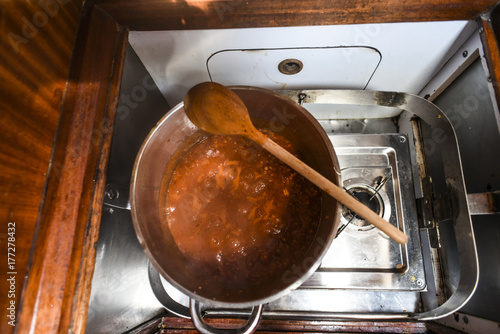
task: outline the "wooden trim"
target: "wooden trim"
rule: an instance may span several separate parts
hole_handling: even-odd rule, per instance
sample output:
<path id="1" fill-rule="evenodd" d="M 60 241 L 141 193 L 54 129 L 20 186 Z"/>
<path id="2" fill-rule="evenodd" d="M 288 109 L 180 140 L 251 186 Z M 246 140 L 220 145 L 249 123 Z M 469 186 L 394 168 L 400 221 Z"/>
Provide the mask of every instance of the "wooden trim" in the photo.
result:
<path id="1" fill-rule="evenodd" d="M 115 23 L 111 17 L 99 9 L 94 9 L 83 19 L 76 44 L 72 66 L 60 118 L 48 179 L 46 196 L 40 214 L 29 275 L 19 315 L 17 333 L 39 332 L 44 333 L 66 332 L 72 327 L 81 332 L 85 318 L 94 259 L 92 248 L 97 236 L 103 199 L 105 175 L 121 73 L 124 54 L 126 31 Z"/>
<path id="2" fill-rule="evenodd" d="M 105 10 L 121 24 L 132 30 L 206 29 L 293 26 L 395 22 L 460 20 L 467 20 L 474 19 L 482 13 L 487 12 L 496 4 L 497 0 L 476 0 L 472 1 L 454 0 L 425 0 L 403 1 L 381 0 L 355 0 L 351 1 L 339 0 L 278 0 L 274 1 L 264 0 L 220 0 L 204 1 L 188 0 L 182 1 L 144 0 L 139 2 L 132 0 L 97 0 L 96 3 Z"/>
<path id="3" fill-rule="evenodd" d="M 28 271 L 28 266 L 42 200 L 45 194 L 47 172 L 52 154 L 54 140 L 60 116 L 60 112 L 72 57 L 80 17 L 81 1 L 77 0 L 67 1 L 43 0 L 45 1 L 1 1 L 0 30 L 0 129 L 0 261 L 2 264 L 0 274 L 0 333 L 5 334 L 14 333 L 18 322 L 19 309 Z"/>
<path id="4" fill-rule="evenodd" d="M 495 92 L 495 96 L 497 103 L 500 103 L 500 46 L 499 42 L 500 26 L 500 4 L 493 10 L 490 20 L 490 16 L 486 16 L 482 17 L 480 22 L 483 32 L 481 35 L 485 56 L 489 69 L 492 84 Z"/>
<path id="5" fill-rule="evenodd" d="M 291 320 L 269 319 L 264 319 L 260 321 L 255 333 L 350 333 L 426 333 L 426 324 L 423 322 L 357 321 L 310 320 Z M 163 317 L 159 327 L 163 330 L 161 333 L 179 333 L 186 334 L 190 333 L 194 334 L 199 332 L 195 328 L 191 320 L 177 317 Z M 246 323 L 246 319 L 209 318 L 203 320 L 208 324 L 216 328 L 227 330 L 241 327 Z"/>
<path id="6" fill-rule="evenodd" d="M 67 288 L 63 305 L 63 310 L 68 310 L 64 315 L 58 332 L 65 333 L 84 333 L 85 329 L 91 290 L 91 286 L 95 264 L 95 245 L 98 240 L 106 179 L 108 163 L 111 146 L 113 130 L 119 96 L 120 86 L 126 47 L 127 32 L 120 28 L 114 32 L 115 49 L 113 53 L 108 53 L 114 55 L 111 75 L 104 84 L 108 84 L 108 98 L 104 116 L 101 121 L 93 131 L 93 135 L 93 140 L 100 140 L 99 148 L 95 151 L 99 155 L 93 155 L 94 161 L 88 165 L 87 172 L 90 176 L 94 172 L 94 187 L 86 189 L 88 194 L 84 197 L 91 201 L 81 211 L 79 215 L 78 229 L 73 249 L 72 260 L 74 272 L 70 277 L 72 281 L 67 283 Z M 102 56 L 102 50 L 95 48 L 94 53 Z M 109 24 L 113 25 L 112 18 L 109 18 Z M 107 28 L 112 30 L 112 25 Z M 99 137 L 94 137 L 96 133 Z"/>

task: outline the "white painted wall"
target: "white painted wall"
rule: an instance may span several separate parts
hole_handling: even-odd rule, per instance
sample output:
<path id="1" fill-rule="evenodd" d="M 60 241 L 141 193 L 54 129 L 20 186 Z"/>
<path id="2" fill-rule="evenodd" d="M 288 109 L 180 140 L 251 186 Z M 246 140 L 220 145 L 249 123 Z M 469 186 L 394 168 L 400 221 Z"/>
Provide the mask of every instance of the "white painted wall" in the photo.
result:
<path id="1" fill-rule="evenodd" d="M 338 88 L 398 91 L 418 94 L 452 55 L 476 29 L 475 23 L 464 21 L 444 22 L 402 23 L 328 26 L 172 31 L 132 31 L 129 35 L 129 41 L 171 106 L 180 102 L 189 88 L 200 82 L 212 79 L 226 85 L 250 85 L 273 89 L 305 89 Z M 324 106 L 313 106 L 313 114 L 319 118 L 347 118 L 367 117 L 362 113 L 358 115 L 354 110 L 348 110 L 348 117 L 340 109 L 333 112 Z M 277 67 L 280 61 L 287 58 L 297 58 L 303 62 L 304 70 L 295 75 L 284 75 L 278 72 Z M 388 110 L 385 114 L 376 117 L 391 117 L 396 112 Z"/>

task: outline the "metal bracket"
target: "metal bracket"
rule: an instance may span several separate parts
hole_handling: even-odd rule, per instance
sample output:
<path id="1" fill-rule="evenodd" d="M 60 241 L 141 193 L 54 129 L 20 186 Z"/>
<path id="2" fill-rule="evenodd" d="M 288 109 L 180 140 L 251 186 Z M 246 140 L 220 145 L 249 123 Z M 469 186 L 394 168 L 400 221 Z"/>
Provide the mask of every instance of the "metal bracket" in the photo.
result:
<path id="1" fill-rule="evenodd" d="M 438 228 L 437 230 L 437 225 L 441 222 L 452 218 L 452 208 L 450 202 L 449 193 L 444 193 L 437 196 L 438 197 L 433 196 L 432 185 L 432 179 L 429 177 L 425 177 L 421 182 L 423 195 L 424 197 L 417 199 L 417 210 L 419 222 L 419 226 L 422 230 L 427 228 L 431 247 L 434 248 L 441 248 Z"/>
<path id="2" fill-rule="evenodd" d="M 469 210 L 471 215 L 475 215 L 496 214 L 500 213 L 500 190 L 495 192 L 491 192 L 470 194 L 467 195 L 468 201 Z"/>
<path id="3" fill-rule="evenodd" d="M 418 221 L 420 229 L 427 229 L 429 237 L 430 246 L 436 249 L 441 247 L 438 229 L 437 230 L 432 210 L 432 200 L 427 197 L 423 197 L 416 200 L 417 208 Z"/>
<path id="4" fill-rule="evenodd" d="M 444 221 L 449 220 L 453 218 L 452 206 L 450 201 L 450 197 L 448 192 L 440 194 L 433 198 L 432 206 L 434 217 L 433 216 L 434 223 L 434 227 L 429 233 L 430 243 L 431 247 L 436 248 L 441 248 L 441 242 L 439 233 L 438 224 Z"/>
<path id="5" fill-rule="evenodd" d="M 436 197 L 432 196 L 429 179 L 425 178 L 422 183 L 424 197 L 417 199 L 417 209 L 420 228 L 429 229 L 433 229 L 441 222 L 447 220 L 452 219 L 453 215 L 451 200 L 448 192 L 441 194 Z M 467 194 L 469 212 L 471 216 L 474 215 L 479 215 L 500 214 L 500 191 L 491 192 Z"/>
<path id="6" fill-rule="evenodd" d="M 435 228 L 436 224 L 434 219 L 433 206 L 432 189 L 431 180 L 429 177 L 425 177 L 421 182 L 423 197 L 417 199 L 417 210 L 420 228 L 430 229 Z"/>

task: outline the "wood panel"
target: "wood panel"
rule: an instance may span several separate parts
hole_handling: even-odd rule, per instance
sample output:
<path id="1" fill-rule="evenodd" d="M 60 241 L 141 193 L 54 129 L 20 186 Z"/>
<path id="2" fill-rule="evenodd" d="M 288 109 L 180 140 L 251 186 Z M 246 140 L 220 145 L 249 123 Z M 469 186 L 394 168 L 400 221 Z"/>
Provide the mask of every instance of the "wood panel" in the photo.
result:
<path id="1" fill-rule="evenodd" d="M 2 1 L 0 5 L 1 12 L 0 23 L 0 181 L 0 265 L 0 333 L 11 333 L 15 328 L 9 324 L 10 302 L 14 303 L 15 322 L 18 323 L 20 296 L 24 285 L 29 256 L 40 206 L 43 196 L 47 172 L 72 56 L 79 20 L 81 1 L 63 1 L 48 0 L 39 2 L 33 1 Z M 7 249 L 9 238 L 15 237 L 15 261 L 13 269 L 7 268 Z M 7 224 L 15 222 L 15 234 L 8 235 Z M 5 275 L 14 277 L 12 289 Z"/>
<path id="2" fill-rule="evenodd" d="M 96 244 L 99 234 L 108 163 L 113 133 L 113 128 L 119 96 L 120 85 L 125 54 L 127 33 L 124 29 L 116 25 L 113 19 L 107 16 L 105 24 L 93 24 L 87 36 L 88 40 L 96 42 L 93 36 L 106 32 L 98 42 L 91 45 L 87 43 L 83 48 L 91 53 L 95 53 L 95 57 L 88 62 L 84 62 L 81 70 L 82 74 L 89 71 L 98 73 L 102 76 L 100 81 L 101 101 L 92 133 L 92 140 L 93 146 L 85 172 L 86 180 L 83 185 L 82 200 L 76 223 L 76 229 L 70 264 L 70 271 L 63 300 L 62 309 L 67 311 L 62 314 L 59 332 L 64 333 L 83 333 L 85 328 L 91 291 L 91 285 L 95 263 Z M 93 64 L 99 64 L 99 58 L 108 52 L 111 62 L 107 64 L 107 71 L 99 72 L 100 68 Z M 92 184 L 92 187 L 86 187 L 85 183 Z M 74 104 L 79 105 L 80 101 L 76 100 Z M 85 93 L 78 97 L 83 98 Z M 84 106 L 81 111 L 85 110 Z"/>
<path id="3" fill-rule="evenodd" d="M 121 24 L 132 30 L 151 30 L 260 27 L 316 25 L 339 24 L 352 24 L 378 22 L 391 22 L 459 20 L 475 19 L 480 13 L 487 12 L 498 0 L 476 0 L 472 1 L 454 0 L 425 0 L 405 1 L 383 0 L 305 0 L 301 1 L 293 0 L 252 0 L 248 1 L 238 0 L 217 0 L 207 1 L 187 0 L 175 1 L 153 0 L 144 0 L 139 2 L 132 0 L 96 0 L 95 2 L 110 14 Z"/>
<path id="4" fill-rule="evenodd" d="M 500 102 L 500 46 L 499 42 L 500 34 L 500 5 L 498 5 L 492 12 L 490 16 L 486 16 L 482 18 L 480 23 L 483 29 L 483 33 L 481 34 L 483 46 L 485 50 L 485 54 L 490 73 L 491 79 L 495 92 L 496 100 Z"/>
<path id="5" fill-rule="evenodd" d="M 88 265 L 87 259 L 94 259 L 93 247 L 99 224 L 103 198 L 104 181 L 118 94 L 126 34 L 110 16 L 98 9 L 83 18 L 75 49 L 73 63 L 64 100 L 47 183 L 47 192 L 40 213 L 40 221 L 36 237 L 29 276 L 19 317 L 18 332 L 65 333 L 82 331 L 81 324 L 86 315 L 86 307 L 93 268 L 93 263 Z M 81 281 L 80 286 L 85 290 L 79 290 L 76 285 Z"/>
<path id="6" fill-rule="evenodd" d="M 291 321 L 274 319 L 264 319 L 260 321 L 255 333 L 427 333 L 426 326 L 424 322 L 400 322 L 378 321 L 373 322 L 369 321 L 343 321 L 321 320 L 295 320 Z M 198 333 L 190 319 L 179 318 L 175 317 L 163 317 L 159 326 L 163 333 L 193 334 Z M 241 327 L 247 322 L 243 319 L 233 319 L 209 318 L 204 321 L 214 328 L 227 330 Z"/>

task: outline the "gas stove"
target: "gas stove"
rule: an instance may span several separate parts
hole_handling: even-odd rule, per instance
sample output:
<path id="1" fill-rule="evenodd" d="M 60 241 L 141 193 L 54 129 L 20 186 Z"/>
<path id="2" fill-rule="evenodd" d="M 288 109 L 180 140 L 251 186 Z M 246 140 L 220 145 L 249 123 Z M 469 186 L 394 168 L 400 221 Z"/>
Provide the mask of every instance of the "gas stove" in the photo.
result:
<path id="1" fill-rule="evenodd" d="M 265 306 L 263 315 L 268 318 L 291 319 L 427 320 L 443 317 L 459 308 L 471 297 L 477 282 L 477 258 L 455 134 L 445 115 L 429 102 L 410 94 L 362 90 L 367 87 L 362 85 L 354 90 L 285 90 L 276 87 L 279 92 L 299 102 L 316 117 L 330 138 L 338 156 L 344 188 L 410 237 L 409 244 L 401 246 L 390 240 L 387 236 L 346 209 L 342 211 L 341 223 L 336 238 L 317 271 L 297 289 Z M 153 318 L 167 313 L 189 318 L 189 299 L 164 280 L 149 262 L 138 241 L 131 220 L 128 190 L 133 164 L 139 148 L 149 131 L 170 108 L 164 99 L 165 95 L 180 95 L 184 88 L 174 84 L 170 85 L 174 91 L 163 92 L 152 84 L 151 71 L 163 72 L 163 68 L 147 70 L 133 49 L 129 46 L 124 66 L 123 78 L 107 178 L 107 183 L 88 315 L 87 333 L 126 332 Z M 431 200 L 426 189 L 431 179 L 422 168 L 422 138 L 415 134 L 421 120 L 440 132 L 438 139 L 433 142 L 441 155 L 443 172 L 453 195 L 453 208 L 459 208 L 448 244 L 452 246 L 452 257 L 443 259 L 449 262 L 457 260 L 463 264 L 457 268 L 459 280 L 451 282 L 448 300 L 443 292 L 441 266 L 436 244 L 440 239 L 433 239 L 433 220 L 425 209 Z M 203 307 L 204 314 L 216 316 L 246 316 L 250 310 L 225 310 Z"/>
<path id="2" fill-rule="evenodd" d="M 327 133 L 336 151 L 340 165 L 344 188 L 354 196 L 369 206 L 382 217 L 404 231 L 409 237 L 409 244 L 401 246 L 391 240 L 387 236 L 346 209 L 342 213 L 341 224 L 336 238 L 318 270 L 298 289 L 267 305 L 264 310 L 264 317 L 309 319 L 314 318 L 383 318 L 404 316 L 422 311 L 420 293 L 427 289 L 419 231 L 410 152 L 410 141 L 407 136 L 396 132 L 395 124 L 390 118 L 377 120 L 319 121 Z M 109 332 L 107 325 L 128 324 L 128 329 L 166 311 L 182 317 L 189 317 L 189 299 L 164 280 L 147 260 L 136 238 L 129 211 L 127 188 L 110 183 L 107 188 L 93 284 L 87 330 L 92 333 Z M 248 314 L 248 310 L 227 310 L 204 308 L 205 314 L 219 316 Z M 128 150 L 116 149 L 118 155 L 130 154 Z M 362 129 L 362 133 L 351 133 L 357 129 Z"/>
<path id="3" fill-rule="evenodd" d="M 388 238 L 385 234 L 355 215 L 349 210 L 344 208 L 337 237 L 324 259 L 320 268 L 302 287 L 307 288 L 365 289 L 373 290 L 418 291 L 425 288 L 425 277 L 418 231 L 418 223 L 411 171 L 408 137 L 398 134 L 374 134 L 340 135 L 333 134 L 329 136 L 336 151 L 340 165 L 344 189 L 392 224 L 401 229 L 409 236 L 409 244 L 399 245 Z"/>

